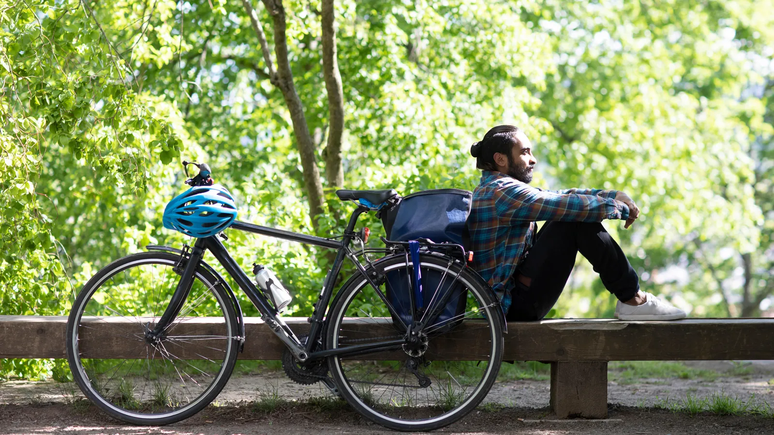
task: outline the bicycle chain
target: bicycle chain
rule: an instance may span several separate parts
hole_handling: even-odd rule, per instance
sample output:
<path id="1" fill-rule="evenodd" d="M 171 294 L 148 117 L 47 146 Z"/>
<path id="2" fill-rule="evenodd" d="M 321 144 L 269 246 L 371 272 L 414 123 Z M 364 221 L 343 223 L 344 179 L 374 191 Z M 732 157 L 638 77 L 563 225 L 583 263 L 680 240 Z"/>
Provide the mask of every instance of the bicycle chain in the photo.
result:
<path id="1" fill-rule="evenodd" d="M 368 341 L 379 340 L 389 339 L 393 340 L 401 338 L 405 338 L 402 336 L 384 336 L 382 337 L 373 337 L 358 339 L 349 339 L 345 341 L 342 342 L 345 343 L 352 343 Z"/>

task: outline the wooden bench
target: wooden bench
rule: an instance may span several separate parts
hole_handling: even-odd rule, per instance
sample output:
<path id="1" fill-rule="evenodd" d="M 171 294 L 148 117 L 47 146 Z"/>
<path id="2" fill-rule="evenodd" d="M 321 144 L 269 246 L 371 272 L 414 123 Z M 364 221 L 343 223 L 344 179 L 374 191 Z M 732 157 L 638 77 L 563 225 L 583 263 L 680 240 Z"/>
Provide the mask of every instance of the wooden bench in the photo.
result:
<path id="1" fill-rule="evenodd" d="M 554 319 L 537 322 L 513 322 L 508 324 L 508 332 L 505 336 L 505 360 L 551 362 L 550 404 L 557 417 L 607 418 L 607 365 L 609 361 L 676 360 L 774 360 L 774 319 L 690 319 L 668 322 L 626 322 L 609 319 Z M 0 358 L 65 358 L 66 317 L 0 316 Z M 277 360 L 281 357 L 283 345 L 258 318 L 245 318 L 247 341 L 241 359 Z M 463 359 L 477 340 L 474 334 L 464 334 L 460 342 L 443 344 L 448 360 Z M 287 322 L 297 334 L 303 334 L 309 329 L 305 318 L 288 318 Z M 363 324 L 363 334 L 381 334 L 380 327 L 390 327 L 378 321 L 371 324 Z M 107 342 L 105 352 L 117 351 L 127 343 L 118 343 L 113 351 Z"/>

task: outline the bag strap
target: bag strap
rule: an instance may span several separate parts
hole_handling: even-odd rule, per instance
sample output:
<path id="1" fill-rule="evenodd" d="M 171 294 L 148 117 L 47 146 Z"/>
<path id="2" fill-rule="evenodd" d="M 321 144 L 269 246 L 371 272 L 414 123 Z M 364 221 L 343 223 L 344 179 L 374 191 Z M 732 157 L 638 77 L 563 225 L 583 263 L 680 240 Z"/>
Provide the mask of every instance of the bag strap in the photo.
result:
<path id="1" fill-rule="evenodd" d="M 418 241 L 412 239 L 409 243 L 409 249 L 412 261 L 415 286 L 414 287 L 414 297 L 416 305 L 416 309 L 422 309 L 424 304 L 423 305 L 422 290 L 421 275 L 419 255 L 419 249 L 420 245 Z"/>

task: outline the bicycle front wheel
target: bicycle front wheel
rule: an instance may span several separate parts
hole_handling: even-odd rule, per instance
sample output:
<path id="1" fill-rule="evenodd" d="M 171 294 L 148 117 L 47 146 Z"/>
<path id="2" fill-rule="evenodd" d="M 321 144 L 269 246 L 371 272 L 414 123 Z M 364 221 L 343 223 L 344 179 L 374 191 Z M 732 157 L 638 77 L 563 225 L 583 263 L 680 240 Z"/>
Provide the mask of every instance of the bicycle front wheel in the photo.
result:
<path id="1" fill-rule="evenodd" d="M 337 349 L 381 343 L 401 343 L 382 350 L 348 356 L 329 357 L 330 372 L 345 399 L 363 415 L 379 424 L 393 429 L 409 431 L 433 430 L 452 423 L 474 409 L 486 395 L 497 377 L 504 347 L 501 309 L 489 287 L 459 261 L 443 256 L 424 254 L 419 259 L 423 302 L 409 302 L 408 293 L 417 295 L 412 262 L 402 255 L 388 257 L 377 262 L 366 271 L 383 295 L 383 299 L 363 275 L 356 275 L 343 285 L 332 306 L 326 331 L 327 349 Z M 426 319 L 426 327 L 416 330 L 416 322 L 431 314 L 445 292 L 453 292 L 440 315 L 433 319 Z M 414 317 L 410 312 L 412 305 L 415 311 Z"/>
<path id="2" fill-rule="evenodd" d="M 191 290 L 179 314 L 160 337 L 151 338 L 146 332 L 152 331 L 169 303 L 180 279 L 175 266 L 181 257 L 167 253 L 149 252 L 127 256 L 112 263 L 96 274 L 84 287 L 75 301 L 68 320 L 67 333 L 68 361 L 75 381 L 86 396 L 101 409 L 113 417 L 133 424 L 158 425 L 173 423 L 192 416 L 212 401 L 225 385 L 234 367 L 239 347 L 238 327 L 234 308 L 228 294 L 217 279 L 201 266 L 197 268 Z"/>

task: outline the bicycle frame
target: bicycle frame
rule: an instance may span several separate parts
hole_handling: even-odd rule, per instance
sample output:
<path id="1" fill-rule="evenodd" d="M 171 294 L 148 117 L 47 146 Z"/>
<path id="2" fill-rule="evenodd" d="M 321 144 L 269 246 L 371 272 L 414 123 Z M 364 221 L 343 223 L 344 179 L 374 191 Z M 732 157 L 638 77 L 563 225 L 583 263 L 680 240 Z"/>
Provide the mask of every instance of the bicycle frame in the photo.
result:
<path id="1" fill-rule="evenodd" d="M 205 251 L 210 251 L 242 290 L 258 310 L 263 320 L 299 361 L 324 358 L 335 355 L 354 355 L 378 351 L 399 349 L 404 342 L 402 339 L 385 342 L 352 346 L 345 349 L 313 351 L 314 346 L 323 332 L 324 319 L 333 291 L 335 281 L 341 270 L 345 258 L 349 258 L 358 270 L 369 282 L 394 316 L 402 322 L 387 298 L 374 282 L 350 248 L 351 242 L 358 236 L 353 230 L 360 215 L 371 209 L 360 204 L 352 214 L 341 241 L 313 236 L 237 221 L 230 225 L 232 229 L 338 250 L 332 267 L 327 275 L 310 320 L 311 325 L 307 342 L 303 344 L 282 319 L 280 315 L 244 271 L 231 256 L 217 236 L 197 239 L 187 260 L 185 260 L 186 252 L 181 252 L 181 259 L 186 261 L 180 280 L 167 308 L 153 331 L 147 331 L 145 335 L 156 339 L 163 336 L 164 332 L 176 317 L 187 297 L 192 285 L 195 270 L 202 262 Z M 233 300 L 239 312 L 238 302 Z"/>

